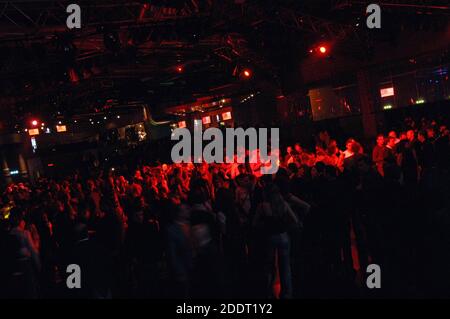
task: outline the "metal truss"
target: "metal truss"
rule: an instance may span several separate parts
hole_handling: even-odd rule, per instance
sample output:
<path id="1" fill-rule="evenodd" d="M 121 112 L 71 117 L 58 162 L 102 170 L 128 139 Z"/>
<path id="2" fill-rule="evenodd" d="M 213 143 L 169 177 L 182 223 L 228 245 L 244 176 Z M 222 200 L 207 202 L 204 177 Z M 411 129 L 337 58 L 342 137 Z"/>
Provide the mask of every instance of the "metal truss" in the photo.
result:
<path id="1" fill-rule="evenodd" d="M 173 8 L 147 4 L 140 1 L 108 0 L 91 1 L 79 0 L 75 3 L 80 5 L 82 12 L 82 32 L 90 32 L 99 26 L 108 25 L 116 27 L 135 25 L 145 25 L 199 15 L 204 7 L 200 7 L 197 0 L 186 1 L 183 7 Z M 4 40 L 23 38 L 29 39 L 35 36 L 67 31 L 66 24 L 67 15 L 66 8 L 69 4 L 74 2 L 66 0 L 54 1 L 24 0 L 17 0 L 13 1 L 0 1 L 0 40 Z"/>

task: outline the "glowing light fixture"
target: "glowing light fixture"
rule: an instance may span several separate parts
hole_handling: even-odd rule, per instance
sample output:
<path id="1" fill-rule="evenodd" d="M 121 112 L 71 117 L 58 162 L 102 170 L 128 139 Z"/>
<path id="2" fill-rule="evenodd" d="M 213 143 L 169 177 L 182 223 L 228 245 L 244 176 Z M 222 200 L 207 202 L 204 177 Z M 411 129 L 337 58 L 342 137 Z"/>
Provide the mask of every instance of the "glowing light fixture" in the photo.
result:
<path id="1" fill-rule="evenodd" d="M 425 100 L 421 98 L 421 99 L 416 100 L 415 104 L 421 104 L 425 103 Z"/>
<path id="2" fill-rule="evenodd" d="M 39 129 L 35 128 L 37 129 L 30 129 L 28 130 L 28 134 L 31 136 L 39 135 Z"/>
<path id="3" fill-rule="evenodd" d="M 224 112 L 226 113 L 222 113 L 222 119 L 225 120 L 230 120 L 232 118 L 231 113 L 232 112 Z"/>
<path id="4" fill-rule="evenodd" d="M 58 133 L 65 132 L 67 131 L 67 129 L 66 125 L 57 125 L 56 128 Z"/>
<path id="5" fill-rule="evenodd" d="M 210 116 L 206 116 L 202 118 L 202 123 L 205 124 L 210 124 L 211 122 L 211 118 Z"/>
<path id="6" fill-rule="evenodd" d="M 388 87 L 390 88 L 386 88 L 380 89 L 380 93 L 381 97 L 385 97 L 394 96 L 394 88 L 392 87 Z"/>

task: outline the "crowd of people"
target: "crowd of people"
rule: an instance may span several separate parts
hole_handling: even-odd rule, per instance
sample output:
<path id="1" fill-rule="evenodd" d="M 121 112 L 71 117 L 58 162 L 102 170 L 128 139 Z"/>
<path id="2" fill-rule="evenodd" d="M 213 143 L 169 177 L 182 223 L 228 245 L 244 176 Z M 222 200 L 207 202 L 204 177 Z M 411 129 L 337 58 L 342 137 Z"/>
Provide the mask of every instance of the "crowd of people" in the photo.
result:
<path id="1" fill-rule="evenodd" d="M 24 182 L 6 185 L 0 200 L 1 215 L 0 244 L 0 296 L 10 298 L 196 298 L 248 297 L 265 298 L 290 298 L 364 293 L 364 278 L 367 265 L 375 262 L 383 268 L 383 288 L 388 296 L 427 291 L 426 282 L 432 280 L 426 260 L 426 250 L 431 241 L 425 234 L 425 225 L 437 211 L 448 210 L 450 148 L 448 127 L 429 121 L 419 129 L 411 128 L 401 132 L 392 131 L 377 137 L 373 147 L 348 138 L 342 151 L 326 131 L 320 132 L 314 150 L 306 150 L 299 144 L 287 146 L 275 175 L 259 175 L 251 163 L 179 164 L 141 165 L 132 169 L 128 166 L 110 168 L 87 175 L 78 171 L 65 178 L 56 180 L 43 178 L 30 185 Z M 81 289 L 69 289 L 66 284 L 67 265 L 78 264 L 81 270 Z"/>

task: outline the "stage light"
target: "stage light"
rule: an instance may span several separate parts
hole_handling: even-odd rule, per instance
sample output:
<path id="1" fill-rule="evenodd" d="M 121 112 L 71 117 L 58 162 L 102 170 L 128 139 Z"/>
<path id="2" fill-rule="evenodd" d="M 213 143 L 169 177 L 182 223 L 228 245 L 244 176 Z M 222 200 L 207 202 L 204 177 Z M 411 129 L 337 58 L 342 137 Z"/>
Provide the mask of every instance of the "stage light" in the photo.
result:
<path id="1" fill-rule="evenodd" d="M 324 46 L 320 46 L 319 48 L 319 52 L 323 54 L 325 54 L 327 52 L 327 48 Z"/>
<path id="2" fill-rule="evenodd" d="M 421 104 L 425 103 L 425 100 L 421 98 L 421 99 L 416 100 L 415 104 Z"/>
<path id="3" fill-rule="evenodd" d="M 248 78 L 250 78 L 252 74 L 251 75 L 251 71 L 248 69 L 244 69 L 242 73 L 243 75 L 243 77 Z"/>
<path id="4" fill-rule="evenodd" d="M 38 125 L 38 121 L 36 120 L 32 120 L 31 123 L 33 126 L 37 126 Z"/>
<path id="5" fill-rule="evenodd" d="M 176 70 L 177 70 L 178 73 L 182 73 L 184 69 L 182 66 L 178 66 Z"/>
<path id="6" fill-rule="evenodd" d="M 384 108 L 382 109 L 387 110 L 392 109 L 392 105 L 386 105 L 382 107 Z"/>

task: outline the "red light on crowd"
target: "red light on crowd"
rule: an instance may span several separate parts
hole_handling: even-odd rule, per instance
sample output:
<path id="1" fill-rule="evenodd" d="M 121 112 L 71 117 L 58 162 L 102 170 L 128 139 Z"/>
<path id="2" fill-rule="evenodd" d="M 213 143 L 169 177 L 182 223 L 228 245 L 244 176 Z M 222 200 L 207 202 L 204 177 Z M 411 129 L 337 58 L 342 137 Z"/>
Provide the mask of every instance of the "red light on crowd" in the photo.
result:
<path id="1" fill-rule="evenodd" d="M 327 48 L 324 46 L 320 46 L 319 48 L 319 52 L 323 54 L 325 54 L 327 52 Z"/>

